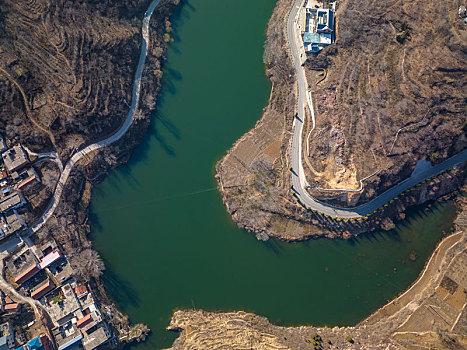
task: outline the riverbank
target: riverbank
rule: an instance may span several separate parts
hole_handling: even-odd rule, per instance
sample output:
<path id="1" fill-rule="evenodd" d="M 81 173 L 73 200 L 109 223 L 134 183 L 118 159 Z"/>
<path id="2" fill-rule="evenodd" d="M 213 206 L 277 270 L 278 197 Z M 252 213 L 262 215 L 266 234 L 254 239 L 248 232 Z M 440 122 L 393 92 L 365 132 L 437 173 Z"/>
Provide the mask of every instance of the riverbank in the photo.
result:
<path id="1" fill-rule="evenodd" d="M 252 130 L 248 132 L 238 140 L 216 166 L 218 186 L 227 210 L 238 226 L 255 233 L 258 239 L 266 240 L 271 236 L 287 241 L 294 241 L 325 236 L 331 238 L 341 237 L 347 238 L 378 229 L 391 230 L 397 221 L 404 220 L 407 208 L 436 200 L 457 190 L 463 183 L 465 164 L 426 180 L 405 191 L 370 213 L 362 217 L 347 219 L 322 214 L 303 204 L 298 191 L 292 186 L 291 157 L 291 136 L 296 106 L 297 93 L 296 78 L 286 34 L 286 24 L 291 4 L 287 1 L 278 1 L 274 12 L 269 22 L 265 47 L 264 60 L 267 69 L 266 73 L 273 85 L 269 102 L 261 118 Z M 392 186 L 398 183 L 404 177 L 393 176 Z M 307 109 L 305 121 L 311 118 Z M 385 188 L 392 187 L 385 183 Z"/>
<path id="2" fill-rule="evenodd" d="M 55 241 L 70 261 L 73 276 L 75 280 L 90 287 L 106 326 L 110 325 L 108 339 L 122 348 L 126 343 L 144 341 L 151 330 L 143 324 L 132 325 L 126 315 L 122 313 L 107 294 L 102 277 L 105 266 L 98 254 L 93 249 L 93 241 L 89 238 L 90 226 L 88 220 L 88 214 L 92 189 L 111 169 L 126 163 L 135 147 L 141 142 L 148 129 L 162 83 L 162 67 L 164 63 L 167 46 L 173 39 L 171 24 L 169 20 L 176 11 L 179 0 L 156 0 L 138 4 L 138 19 L 141 23 L 139 34 L 135 33 L 138 40 L 133 42 L 134 47 L 126 49 L 139 55 L 124 56 L 133 69 L 132 74 L 121 78 L 121 85 L 130 92 L 128 96 L 120 101 L 122 110 L 127 112 L 126 117 L 110 130 L 100 133 L 100 138 L 93 139 L 93 143 L 77 147 L 72 151 L 55 187 L 54 195 L 47 209 L 38 222 L 31 228 L 31 239 L 36 247 L 48 241 Z M 98 110 L 107 109 L 107 105 L 100 105 Z"/>
<path id="3" fill-rule="evenodd" d="M 457 348 L 467 345 L 464 326 L 467 321 L 465 279 L 467 275 L 467 233 L 466 228 L 467 202 L 461 197 L 458 202 L 461 207 L 456 223 L 458 232 L 443 239 L 438 246 L 418 279 L 407 291 L 354 327 L 314 327 L 310 326 L 290 327 L 280 327 L 271 324 L 266 318 L 243 312 L 220 313 L 197 310 L 178 311 L 174 313 L 168 330 L 181 331 L 180 337 L 174 342 L 172 349 L 197 348 L 205 348 L 216 349 L 220 348 L 239 349 L 249 347 L 260 349 L 313 349 L 317 348 L 324 349 L 338 348 L 355 349 L 385 349 L 389 346 L 394 349 L 407 349 L 429 343 L 433 346 L 451 344 L 458 344 Z M 438 313 L 431 313 L 424 310 L 437 307 Z M 455 298 L 459 294 L 465 297 Z"/>

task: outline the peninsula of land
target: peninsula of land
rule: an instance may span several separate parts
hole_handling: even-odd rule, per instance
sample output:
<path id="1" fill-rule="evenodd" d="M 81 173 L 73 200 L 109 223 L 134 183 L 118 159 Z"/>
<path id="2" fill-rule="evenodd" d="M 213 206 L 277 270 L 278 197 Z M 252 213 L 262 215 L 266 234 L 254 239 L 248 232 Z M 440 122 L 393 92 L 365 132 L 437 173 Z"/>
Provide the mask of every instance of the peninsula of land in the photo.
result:
<path id="1" fill-rule="evenodd" d="M 406 207 L 435 200 L 459 190 L 465 192 L 465 100 L 461 95 L 466 83 L 464 62 L 467 39 L 463 17 L 466 11 L 455 1 L 442 3 L 444 18 L 435 24 L 431 12 L 439 10 L 439 2 L 410 3 L 410 10 L 398 1 L 382 3 L 346 0 L 336 2 L 336 42 L 331 35 L 329 45 L 321 45 L 318 31 L 307 31 L 317 23 L 322 23 L 317 10 L 323 3 L 279 0 L 269 25 L 264 57 L 273 86 L 269 104 L 257 125 L 239 140 L 217 165 L 218 184 L 228 211 L 239 226 L 255 232 L 260 240 L 273 236 L 286 240 L 301 240 L 315 236 L 346 237 L 380 227 L 390 231 L 394 226 L 393 220 L 403 220 Z M 427 346 L 442 349 L 467 349 L 466 277 L 467 253 L 466 199 L 460 195 L 456 199 L 459 212 L 453 233 L 440 242 L 418 279 L 402 294 L 353 327 L 274 326 L 266 318 L 244 312 L 209 312 L 195 309 L 175 311 L 168 329 L 182 332 L 171 349 L 201 348 L 220 349 L 419 349 Z M 415 182 L 381 203 L 381 208 L 346 217 L 344 213 L 359 212 L 351 208 L 364 208 L 400 183 L 406 184 Z M 303 47 L 291 45 L 291 41 L 301 38 Z M 450 159 L 455 159 L 444 170 L 441 165 Z M 428 30 L 433 41 L 423 42 Z M 414 6 L 420 13 L 412 17 Z M 298 15 L 301 6 L 305 20 Z M 305 91 L 299 91 L 305 81 Z M 438 44 L 443 49 L 433 50 Z"/>
<path id="2" fill-rule="evenodd" d="M 435 200 L 460 188 L 463 183 L 467 140 L 465 128 L 465 100 L 462 94 L 466 84 L 464 63 L 467 37 L 462 10 L 454 0 L 440 5 L 436 2 L 397 6 L 397 2 L 373 3 L 363 0 L 344 0 L 331 4 L 298 0 L 293 2 L 279 1 L 269 24 L 264 56 L 268 76 L 273 84 L 270 100 L 260 121 L 231 148 L 228 153 L 217 165 L 218 184 L 228 211 L 239 226 L 255 232 L 260 240 L 272 236 L 287 240 L 300 240 L 316 236 L 347 237 L 378 228 L 389 230 L 394 228 L 394 221 L 404 219 L 407 207 Z M 440 6 L 446 15 L 436 24 L 431 19 Z M 412 17 L 412 5 L 421 13 Z M 433 34 L 429 43 L 425 39 L 428 32 Z"/>

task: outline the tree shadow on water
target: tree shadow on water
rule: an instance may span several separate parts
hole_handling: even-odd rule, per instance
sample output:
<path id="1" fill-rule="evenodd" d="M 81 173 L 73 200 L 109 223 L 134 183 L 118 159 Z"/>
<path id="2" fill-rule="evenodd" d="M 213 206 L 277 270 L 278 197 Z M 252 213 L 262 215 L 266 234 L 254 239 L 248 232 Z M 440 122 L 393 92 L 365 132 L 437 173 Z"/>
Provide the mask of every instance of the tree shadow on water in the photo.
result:
<path id="1" fill-rule="evenodd" d="M 91 229 L 89 237 L 94 243 L 95 240 L 96 232 L 102 232 L 103 228 L 103 227 L 96 212 L 94 211 L 92 207 L 91 207 L 88 214 L 89 220 L 91 223 Z"/>
<path id="2" fill-rule="evenodd" d="M 105 260 L 106 270 L 102 277 L 105 287 L 106 291 L 110 296 L 118 305 L 124 309 L 126 309 L 129 307 L 140 307 L 141 301 L 139 294 L 136 289 L 132 286 L 130 282 L 124 280 L 115 273 Z"/>
<path id="3" fill-rule="evenodd" d="M 160 95 L 158 104 L 157 109 L 163 104 L 166 96 L 169 95 L 173 96 L 177 94 L 177 89 L 176 84 L 182 82 L 183 78 L 182 74 L 178 71 L 167 66 L 164 70 L 164 75 L 162 81 L 162 91 Z"/>
<path id="4" fill-rule="evenodd" d="M 270 238 L 266 241 L 260 241 L 263 247 L 264 247 L 272 252 L 276 255 L 278 256 L 283 252 L 284 248 L 283 248 L 278 240 L 274 238 Z"/>
<path id="5" fill-rule="evenodd" d="M 177 34 L 179 31 L 179 27 L 191 19 L 191 13 L 196 12 L 196 8 L 187 0 L 182 0 L 175 10 L 170 20 L 172 24 L 173 32 L 172 31 L 173 37 L 173 41 L 170 47 L 171 50 L 177 54 L 181 53 L 179 44 L 182 42 L 182 38 Z"/>
<path id="6" fill-rule="evenodd" d="M 132 167 L 131 167 L 126 163 L 121 166 L 119 166 L 118 171 L 116 174 L 117 177 L 121 177 L 121 178 L 125 183 L 130 185 L 132 189 L 133 189 L 137 188 L 140 184 L 140 183 L 139 179 L 134 176 L 132 171 Z"/>
<path id="7" fill-rule="evenodd" d="M 168 131 L 171 136 L 177 140 L 181 140 L 181 135 L 180 131 L 172 121 L 165 117 L 162 113 L 158 112 L 155 116 L 151 130 L 149 136 L 155 138 L 160 147 L 165 151 L 165 153 L 171 157 L 175 157 L 176 153 L 174 147 L 170 145 L 167 139 L 164 135 L 164 131 Z"/>

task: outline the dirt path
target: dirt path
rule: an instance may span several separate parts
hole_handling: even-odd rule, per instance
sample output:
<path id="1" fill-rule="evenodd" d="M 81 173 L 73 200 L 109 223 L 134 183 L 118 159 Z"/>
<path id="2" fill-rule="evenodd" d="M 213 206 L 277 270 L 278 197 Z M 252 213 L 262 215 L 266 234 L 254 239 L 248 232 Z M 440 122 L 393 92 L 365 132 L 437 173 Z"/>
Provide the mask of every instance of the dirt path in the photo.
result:
<path id="1" fill-rule="evenodd" d="M 54 146 L 55 148 L 55 139 L 51 131 L 42 126 L 39 121 L 36 120 L 32 115 L 29 105 L 27 97 L 24 91 L 18 82 L 5 70 L 1 67 L 0 68 L 0 73 L 2 73 L 12 84 L 16 86 L 22 96 L 25 109 L 25 113 L 27 117 L 37 128 L 45 133 L 49 136 L 49 138 Z"/>
<path id="2" fill-rule="evenodd" d="M 360 323 L 369 325 L 374 324 L 381 320 L 389 317 L 397 313 L 415 299 L 415 297 L 424 291 L 428 287 L 429 287 L 434 278 L 440 271 L 441 265 L 449 249 L 459 242 L 463 237 L 464 232 L 461 231 L 450 236 L 442 240 L 432 255 L 418 279 L 412 285 L 408 290 L 398 297 L 394 299 L 383 307 L 379 309 L 365 320 Z"/>

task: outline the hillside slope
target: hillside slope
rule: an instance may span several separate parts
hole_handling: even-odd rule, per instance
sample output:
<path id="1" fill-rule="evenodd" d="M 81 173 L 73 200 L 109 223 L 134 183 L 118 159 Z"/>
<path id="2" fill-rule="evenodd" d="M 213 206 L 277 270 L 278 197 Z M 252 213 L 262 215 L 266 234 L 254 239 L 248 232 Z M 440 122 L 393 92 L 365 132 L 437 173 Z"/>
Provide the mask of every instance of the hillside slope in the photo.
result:
<path id="1" fill-rule="evenodd" d="M 337 2 L 337 41 L 316 56 L 310 55 L 305 64 L 306 72 L 315 107 L 316 127 L 312 134 L 308 109 L 303 134 L 303 164 L 308 183 L 319 188 L 354 190 L 359 188 L 361 178 L 377 173 L 364 182 L 364 188 L 358 192 L 310 190 L 312 196 L 338 206 L 353 206 L 366 202 L 411 175 L 418 161 L 424 158 L 427 162 L 438 163 L 467 147 L 467 117 L 465 93 L 466 77 L 467 29 L 458 13 L 459 1 L 412 3 L 363 0 L 343 0 Z M 291 137 L 297 97 L 295 78 L 286 33 L 286 24 L 292 2 L 279 0 L 268 26 L 264 58 L 266 73 L 273 85 L 269 103 L 257 125 L 236 142 L 216 167 L 219 188 L 228 211 L 239 226 L 256 233 L 259 240 L 272 236 L 287 240 L 300 240 L 317 236 L 346 237 L 378 228 L 388 230 L 394 227 L 393 220 L 403 220 L 407 207 L 435 200 L 460 188 L 464 180 L 464 165 L 416 187 L 369 217 L 348 221 L 325 216 L 302 207 L 291 188 Z"/>
<path id="2" fill-rule="evenodd" d="M 378 174 L 365 181 L 365 189 L 359 194 L 342 194 L 333 202 L 342 205 L 355 205 L 369 200 L 412 172 L 418 160 L 424 158 L 438 163 L 467 147 L 466 106 L 465 92 L 467 84 L 467 28 L 457 13 L 461 1 L 419 1 L 411 2 L 391 1 L 347 0 L 340 3 L 337 13 L 337 42 L 315 57 L 310 57 L 307 62 L 309 80 L 313 93 L 316 112 L 316 130 L 310 135 L 309 154 L 304 155 L 310 185 L 328 189 L 338 188 L 349 189 L 359 189 L 359 180 L 379 170 Z M 327 75 L 320 83 L 322 73 L 312 68 L 325 68 Z M 313 191 L 313 195 L 326 196 L 325 192 Z M 335 197 L 339 193 L 327 192 L 327 197 Z M 396 141 L 395 136 L 400 128 L 405 128 L 399 134 Z"/>

